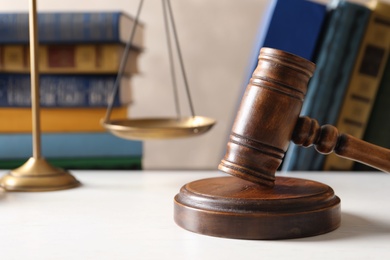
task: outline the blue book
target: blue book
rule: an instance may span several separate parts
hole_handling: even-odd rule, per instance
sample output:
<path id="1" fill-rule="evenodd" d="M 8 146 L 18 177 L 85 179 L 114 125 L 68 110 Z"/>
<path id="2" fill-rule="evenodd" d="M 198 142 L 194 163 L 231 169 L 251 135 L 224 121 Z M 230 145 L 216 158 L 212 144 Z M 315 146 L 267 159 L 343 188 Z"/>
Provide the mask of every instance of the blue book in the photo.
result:
<path id="1" fill-rule="evenodd" d="M 331 11 L 324 34 L 323 41 L 315 61 L 316 65 L 316 70 L 308 86 L 308 90 L 301 114 L 317 120 L 321 125 L 326 124 L 336 125 L 338 116 L 350 78 L 368 22 L 370 17 L 371 11 L 368 7 L 358 4 L 345 1 L 336 1 L 336 7 Z M 313 147 L 307 148 L 291 145 L 283 164 L 283 170 L 289 171 L 294 170 L 306 171 L 311 170 L 318 171 L 322 169 L 325 156 L 317 152 Z"/>
<path id="2" fill-rule="evenodd" d="M 304 0 L 272 0 L 264 14 L 261 24 L 258 30 L 249 64 L 244 75 L 244 80 L 241 94 L 243 95 L 251 77 L 253 72 L 257 66 L 259 53 L 262 47 L 268 47 L 278 49 L 298 55 L 309 60 L 313 61 L 316 55 L 319 41 L 322 35 L 322 31 L 326 21 L 328 14 L 327 6 L 325 4 Z M 240 96 L 239 102 L 242 100 Z"/>
<path id="3" fill-rule="evenodd" d="M 116 137 L 109 133 L 62 133 L 48 134 L 44 133 L 41 137 L 42 156 L 46 158 L 78 158 L 111 157 L 142 157 L 143 151 L 143 146 L 142 141 L 124 141 L 123 139 Z M 32 156 L 32 134 L 0 134 L 0 160 L 15 159 L 25 159 Z"/>
<path id="4" fill-rule="evenodd" d="M 42 107 L 107 107 L 108 101 L 112 94 L 114 85 L 116 79 L 116 75 L 40 75 L 40 103 Z M 0 74 L 0 107 L 31 107 L 31 86 L 29 74 Z M 119 90 L 114 100 L 115 107 L 131 104 L 131 91 L 130 78 L 124 76 L 120 83 Z"/>
<path id="5" fill-rule="evenodd" d="M 327 6 L 323 4 L 305 0 L 272 0 L 266 10 L 257 34 L 245 79 L 244 90 L 248 83 L 256 66 L 257 66 L 259 53 L 262 47 L 268 47 L 278 49 L 295 54 L 304 58 L 313 61 L 317 47 L 318 40 L 320 36 L 327 14 Z"/>
<path id="6" fill-rule="evenodd" d="M 326 5 L 306 0 L 276 0 L 271 18 L 263 44 L 263 47 L 269 47 L 278 49 L 295 54 L 309 60 L 312 60 L 317 46 L 317 42 L 319 38 L 327 13 Z"/>
<path id="7" fill-rule="evenodd" d="M 63 43 L 114 43 L 118 42 L 125 43 L 129 40 L 131 29 L 134 23 L 134 19 L 128 15 L 122 12 L 39 12 L 37 18 L 39 42 L 44 44 Z M 8 13 L 0 13 L 0 44 L 27 44 L 29 41 L 29 14 L 25 12 L 23 13 Z M 143 48 L 143 25 L 139 23 L 136 30 L 132 45 L 139 48 Z"/>

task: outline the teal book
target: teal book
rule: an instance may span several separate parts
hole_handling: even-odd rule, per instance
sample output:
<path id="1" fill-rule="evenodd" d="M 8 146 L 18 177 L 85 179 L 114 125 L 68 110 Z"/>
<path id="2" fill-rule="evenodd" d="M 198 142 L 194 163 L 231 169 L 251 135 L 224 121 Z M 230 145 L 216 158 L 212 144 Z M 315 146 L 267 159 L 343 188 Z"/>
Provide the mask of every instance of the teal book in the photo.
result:
<path id="1" fill-rule="evenodd" d="M 78 107 L 107 107 L 113 91 L 116 75 L 52 75 L 46 74 L 40 76 L 40 105 L 43 107 L 69 107 L 73 108 Z M 31 83 L 29 74 L 0 74 L 0 107 L 31 107 Z M 118 92 L 115 96 L 113 106 L 118 107 L 131 104 L 132 98 L 130 77 L 123 77 L 119 84 Z"/>
<path id="2" fill-rule="evenodd" d="M 364 135 L 363 140 L 368 142 L 385 148 L 390 149 L 390 113 L 389 115 L 390 107 L 390 59 L 388 59 L 384 72 L 376 97 L 370 116 Z M 376 169 L 360 163 L 355 163 L 354 168 L 352 169 L 359 171 L 377 171 Z"/>
<path id="3" fill-rule="evenodd" d="M 39 12 L 37 18 L 38 32 L 38 36 L 40 43 L 47 44 L 59 43 L 63 44 L 76 43 L 125 43 L 129 40 L 132 27 L 134 23 L 134 19 L 129 15 L 119 11 L 107 12 Z M 13 13 L 0 13 L 0 44 L 27 44 L 29 41 L 29 15 L 27 12 Z M 137 48 L 143 48 L 143 24 L 138 23 L 133 40 L 132 45 Z"/>
<path id="4" fill-rule="evenodd" d="M 316 70 L 308 86 L 308 91 L 303 106 L 301 114 L 317 120 L 321 125 L 326 124 L 336 124 L 344 97 L 354 66 L 365 31 L 370 17 L 371 11 L 368 7 L 358 4 L 345 1 L 337 1 L 336 7 L 331 10 L 324 31 L 323 39 L 314 62 L 316 63 Z M 287 153 L 284 161 L 282 170 L 289 171 L 293 170 L 308 171 L 316 171 L 321 170 L 324 162 L 325 156 L 319 153 L 312 147 L 307 148 L 291 145 Z"/>
<path id="5" fill-rule="evenodd" d="M 108 157 L 142 157 L 143 153 L 143 145 L 142 141 L 127 141 L 105 132 L 99 133 L 54 133 L 53 134 L 45 133 L 41 134 L 41 144 L 42 156 L 46 158 L 86 158 L 91 157 L 95 158 Z M 0 160 L 19 159 L 26 159 L 32 156 L 32 134 L 0 134 Z"/>

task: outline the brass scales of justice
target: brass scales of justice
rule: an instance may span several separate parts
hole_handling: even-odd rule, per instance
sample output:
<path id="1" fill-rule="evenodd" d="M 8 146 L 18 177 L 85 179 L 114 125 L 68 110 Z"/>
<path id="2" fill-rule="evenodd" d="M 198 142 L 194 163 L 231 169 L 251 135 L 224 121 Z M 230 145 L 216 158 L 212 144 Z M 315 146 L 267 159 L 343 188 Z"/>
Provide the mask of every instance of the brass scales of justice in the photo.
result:
<path id="1" fill-rule="evenodd" d="M 163 5 L 164 23 L 166 32 L 170 65 L 177 115 L 175 118 L 156 118 L 122 119 L 111 120 L 110 117 L 115 97 L 118 91 L 119 83 L 123 73 L 135 33 L 144 0 L 140 0 L 137 12 L 119 67 L 118 72 L 111 96 L 109 100 L 105 117 L 101 121 L 102 126 L 114 135 L 129 140 L 141 140 L 160 139 L 181 138 L 200 135 L 207 132 L 215 124 L 215 120 L 211 118 L 195 115 L 177 34 L 172 11 L 169 0 L 162 0 Z M 66 170 L 54 167 L 47 162 L 41 155 L 40 131 L 40 107 L 39 84 L 39 72 L 37 59 L 38 55 L 38 40 L 36 0 L 30 0 L 29 13 L 30 49 L 31 71 L 31 91 L 33 131 L 33 156 L 24 164 L 20 167 L 11 171 L 0 179 L 0 185 L 5 189 L 9 191 L 45 191 L 66 189 L 79 186 L 81 183 Z M 186 92 L 191 112 L 191 116 L 187 117 L 181 115 L 179 104 L 178 92 L 176 84 L 176 76 L 174 72 L 174 62 L 172 50 L 172 44 L 170 40 L 170 26 L 172 29 L 175 43 Z"/>

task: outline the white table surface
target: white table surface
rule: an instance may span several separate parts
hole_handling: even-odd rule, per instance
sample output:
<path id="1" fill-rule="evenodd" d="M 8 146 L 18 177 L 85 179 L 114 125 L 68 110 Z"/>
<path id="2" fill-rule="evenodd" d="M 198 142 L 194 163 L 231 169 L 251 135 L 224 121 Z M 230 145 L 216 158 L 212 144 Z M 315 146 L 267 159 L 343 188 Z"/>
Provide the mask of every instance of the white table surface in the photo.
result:
<path id="1" fill-rule="evenodd" d="M 184 171 L 71 171 L 83 183 L 81 187 L 62 191 L 42 192 L 8 192 L 0 199 L 0 259 L 143 259 L 274 259 L 390 259 L 390 205 L 387 201 L 390 196 L 390 175 L 383 173 L 290 173 L 286 175 L 319 181 L 332 187 L 341 199 L 342 215 L 342 223 L 340 228 L 332 232 L 318 236 L 298 239 L 274 241 L 252 241 L 212 237 L 189 232 L 176 225 L 173 220 L 173 198 L 184 184 L 198 179 L 226 175 L 215 171 L 188 172 Z M 7 173 L 0 170 L 1 175 Z"/>

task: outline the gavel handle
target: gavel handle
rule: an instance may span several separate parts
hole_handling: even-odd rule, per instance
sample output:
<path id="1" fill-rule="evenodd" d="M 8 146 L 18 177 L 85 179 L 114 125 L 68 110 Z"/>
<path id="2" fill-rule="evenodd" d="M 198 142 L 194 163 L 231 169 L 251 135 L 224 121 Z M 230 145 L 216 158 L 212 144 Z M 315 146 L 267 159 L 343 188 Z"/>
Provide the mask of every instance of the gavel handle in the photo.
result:
<path id="1" fill-rule="evenodd" d="M 292 140 L 295 144 L 307 147 L 314 145 L 317 151 L 323 154 L 328 154 L 332 152 L 342 157 L 360 162 L 385 172 L 390 172 L 390 150 L 364 141 L 347 134 L 339 133 L 336 127 L 329 125 L 325 125 L 320 127 L 317 121 L 308 117 L 300 117 L 298 120 L 293 133 Z"/>

